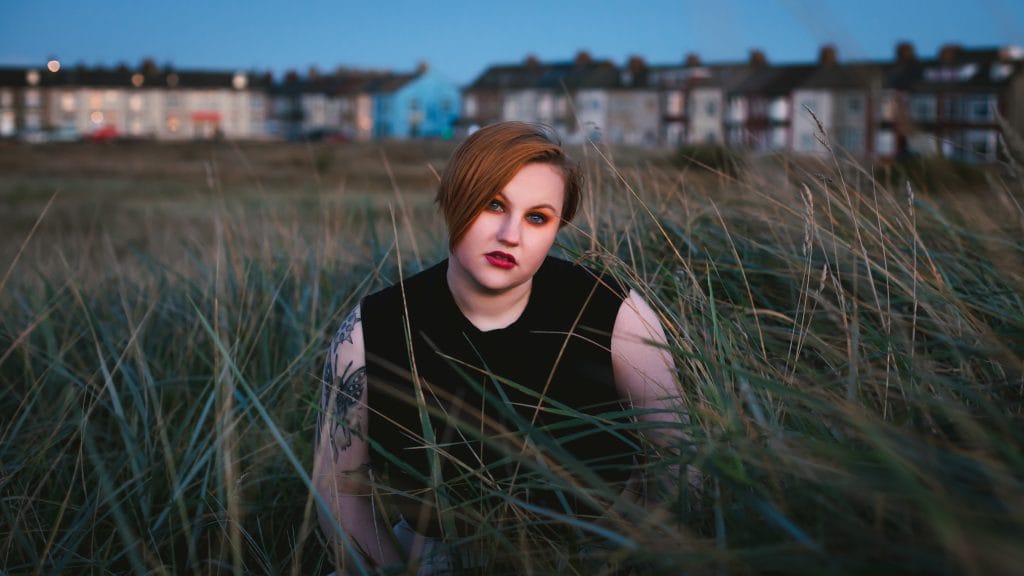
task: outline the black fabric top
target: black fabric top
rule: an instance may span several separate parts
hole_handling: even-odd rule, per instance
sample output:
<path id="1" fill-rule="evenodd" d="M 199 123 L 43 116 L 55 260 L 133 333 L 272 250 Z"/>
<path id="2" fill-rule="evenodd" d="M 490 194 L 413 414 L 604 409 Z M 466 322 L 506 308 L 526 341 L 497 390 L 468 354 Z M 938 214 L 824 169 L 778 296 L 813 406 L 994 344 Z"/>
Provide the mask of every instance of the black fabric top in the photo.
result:
<path id="1" fill-rule="evenodd" d="M 501 492 L 571 512 L 579 505 L 578 498 L 550 491 L 569 470 L 576 485 L 588 487 L 614 486 L 626 480 L 638 449 L 634 440 L 616 430 L 626 419 L 614 383 L 610 350 L 611 332 L 626 290 L 616 279 L 550 256 L 535 275 L 529 301 L 520 318 L 506 328 L 482 332 L 466 319 L 453 299 L 446 281 L 447 260 L 407 279 L 400 283 L 366 297 L 361 304 L 370 410 L 369 435 L 375 467 L 387 472 L 390 485 L 415 493 L 434 486 L 457 501 L 488 502 Z M 431 460 L 435 460 L 439 477 L 432 480 Z M 424 450 L 425 445 L 437 446 L 438 450 Z"/>

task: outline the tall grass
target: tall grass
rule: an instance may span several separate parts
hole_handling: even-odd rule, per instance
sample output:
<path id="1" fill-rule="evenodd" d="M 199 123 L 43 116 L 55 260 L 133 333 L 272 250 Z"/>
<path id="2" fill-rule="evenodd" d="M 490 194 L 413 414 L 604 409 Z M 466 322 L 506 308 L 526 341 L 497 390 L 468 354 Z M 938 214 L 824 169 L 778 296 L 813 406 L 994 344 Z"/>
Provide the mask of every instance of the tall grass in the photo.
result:
<path id="1" fill-rule="evenodd" d="M 492 486 L 476 496 L 501 497 L 514 513 L 502 520 L 481 516 L 478 532 L 461 535 L 492 554 L 486 569 L 495 573 L 598 573 L 612 564 L 642 573 L 1011 573 L 1024 563 L 1024 414 L 1024 231 L 1020 181 L 994 173 L 979 190 L 928 188 L 879 176 L 873 167 L 835 153 L 822 163 L 760 157 L 727 174 L 621 157 L 623 151 L 584 148 L 589 190 L 579 218 L 558 240 L 562 253 L 607 268 L 644 293 L 664 320 L 689 416 L 676 462 L 699 469 L 704 479 L 698 492 L 677 478 L 676 495 L 657 512 L 625 507 L 626 523 L 600 524 L 533 507 Z M 154 236 L 120 242 L 115 230 L 85 227 L 43 262 L 48 212 L 35 232 L 25 226 L 26 249 L 10 269 L 0 304 L 0 563 L 6 573 L 319 573 L 333 569 L 308 485 L 321 365 L 328 338 L 359 297 L 397 279 L 399 253 L 408 274 L 444 255 L 443 229 L 426 195 L 407 188 L 386 153 L 389 187 L 370 195 L 324 184 L 293 202 L 234 202 L 214 173 L 203 195 L 203 209 L 179 220 L 172 206 L 145 221 Z M 611 497 L 598 485 L 565 480 L 526 455 L 522 474 L 558 483 L 567 494 Z M 645 432 L 623 412 L 607 416 L 631 439 Z M 578 535 L 602 545 L 589 559 L 579 557 Z M 584 464 L 557 453 L 564 468 L 586 478 Z M 536 447 L 552 450 L 541 431 L 530 431 Z M 313 153 L 316 171 L 331 165 Z M 477 503 L 454 502 L 464 513 Z"/>

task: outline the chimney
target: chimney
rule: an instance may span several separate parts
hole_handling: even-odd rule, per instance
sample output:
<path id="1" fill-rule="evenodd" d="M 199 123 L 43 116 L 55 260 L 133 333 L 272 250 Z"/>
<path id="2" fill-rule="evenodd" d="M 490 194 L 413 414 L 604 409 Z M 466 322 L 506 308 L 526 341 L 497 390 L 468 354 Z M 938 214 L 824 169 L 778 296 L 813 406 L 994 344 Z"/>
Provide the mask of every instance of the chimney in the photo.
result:
<path id="1" fill-rule="evenodd" d="M 575 61 L 576 66 L 584 66 L 588 65 L 592 62 L 592 58 L 589 52 L 585 50 L 581 50 L 576 54 Z"/>
<path id="2" fill-rule="evenodd" d="M 831 44 L 827 44 L 820 47 L 819 58 L 819 66 L 834 66 L 837 62 L 837 50 L 835 46 Z"/>
<path id="3" fill-rule="evenodd" d="M 417 62 L 416 72 L 417 76 L 425 73 L 429 70 L 430 66 L 428 62 L 424 60 Z"/>
<path id="4" fill-rule="evenodd" d="M 159 72 L 158 67 L 154 59 L 150 58 L 145 58 L 140 64 L 139 71 L 143 74 L 148 77 L 156 76 Z"/>
<path id="5" fill-rule="evenodd" d="M 288 69 L 285 74 L 285 82 L 288 84 L 293 84 L 298 82 L 299 78 L 298 73 L 292 69 Z"/>
<path id="6" fill-rule="evenodd" d="M 701 64 L 701 60 L 698 54 L 690 52 L 686 55 L 685 60 L 685 67 L 699 67 Z"/>
<path id="7" fill-rule="evenodd" d="M 317 80 L 320 76 L 320 72 L 316 66 L 309 66 L 307 76 L 309 80 Z"/>
<path id="8" fill-rule="evenodd" d="M 537 56 L 533 54 L 528 54 L 524 61 L 524 65 L 528 68 L 532 68 L 530 69 L 536 68 L 540 66 L 540 62 Z"/>
<path id="9" fill-rule="evenodd" d="M 761 68 L 767 66 L 767 58 L 765 54 L 762 50 L 758 49 L 754 49 L 750 51 L 749 66 L 756 68 Z"/>
<path id="10" fill-rule="evenodd" d="M 947 64 L 951 63 L 961 54 L 962 50 L 961 46 L 954 44 L 945 44 L 940 48 L 939 55 L 939 59 L 942 63 Z"/>
<path id="11" fill-rule="evenodd" d="M 630 71 L 635 77 L 645 72 L 647 68 L 647 65 L 643 57 L 633 55 L 635 56 L 630 57 L 627 64 Z"/>
<path id="12" fill-rule="evenodd" d="M 916 52 L 912 43 L 904 41 L 897 44 L 896 49 L 896 59 L 898 64 L 906 64 L 916 60 Z"/>

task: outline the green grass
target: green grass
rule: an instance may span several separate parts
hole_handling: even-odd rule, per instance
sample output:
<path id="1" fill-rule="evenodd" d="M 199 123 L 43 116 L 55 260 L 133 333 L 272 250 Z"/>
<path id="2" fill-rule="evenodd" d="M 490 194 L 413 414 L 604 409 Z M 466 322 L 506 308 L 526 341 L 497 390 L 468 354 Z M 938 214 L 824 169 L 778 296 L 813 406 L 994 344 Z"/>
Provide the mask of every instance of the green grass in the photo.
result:
<path id="1" fill-rule="evenodd" d="M 663 317 L 690 417 L 677 462 L 696 466 L 705 477 L 699 494 L 687 489 L 660 515 L 627 510 L 630 523 L 611 526 L 609 558 L 644 573 L 1011 573 L 1024 563 L 1024 413 L 1024 218 L 1021 181 L 996 170 L 976 189 L 953 189 L 925 178 L 908 185 L 872 166 L 839 156 L 820 163 L 781 158 L 749 158 L 737 174 L 678 168 L 648 154 L 584 148 L 589 192 L 574 228 L 559 237 L 562 251 L 607 266 L 641 290 Z M 399 252 L 407 274 L 445 255 L 444 229 L 430 202 L 430 178 L 448 147 L 258 147 L 149 147 L 140 151 L 96 148 L 17 149 L 31 159 L 0 179 L 5 226 L 0 332 L 0 563 L 5 573 L 317 573 L 329 571 L 331 556 L 319 532 L 308 485 L 322 356 L 330 336 L 359 297 L 397 279 Z M 511 503 L 509 518 L 479 525 L 492 573 L 599 573 L 576 555 L 574 537 L 597 531 L 589 521 L 560 518 Z M 51 173 L 39 164 L 49 157 L 65 158 Z M 640 426 L 625 424 L 623 434 L 639 436 Z M 566 482 L 568 494 L 585 489 Z"/>

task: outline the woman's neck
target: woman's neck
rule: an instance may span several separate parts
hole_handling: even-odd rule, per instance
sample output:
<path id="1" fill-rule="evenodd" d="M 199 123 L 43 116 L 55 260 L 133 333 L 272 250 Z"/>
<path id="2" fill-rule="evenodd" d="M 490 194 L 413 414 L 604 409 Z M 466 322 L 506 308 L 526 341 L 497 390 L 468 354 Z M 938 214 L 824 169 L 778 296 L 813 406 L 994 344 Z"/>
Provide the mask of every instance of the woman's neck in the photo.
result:
<path id="1" fill-rule="evenodd" d="M 478 329 L 483 332 L 504 328 L 514 323 L 523 313 L 528 303 L 532 286 L 532 280 L 506 290 L 498 291 L 489 290 L 474 282 L 468 274 L 462 273 L 455 268 L 454 260 L 450 258 L 446 276 L 447 285 L 457 306 L 464 316 Z"/>

